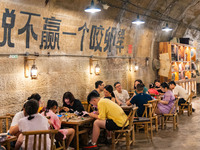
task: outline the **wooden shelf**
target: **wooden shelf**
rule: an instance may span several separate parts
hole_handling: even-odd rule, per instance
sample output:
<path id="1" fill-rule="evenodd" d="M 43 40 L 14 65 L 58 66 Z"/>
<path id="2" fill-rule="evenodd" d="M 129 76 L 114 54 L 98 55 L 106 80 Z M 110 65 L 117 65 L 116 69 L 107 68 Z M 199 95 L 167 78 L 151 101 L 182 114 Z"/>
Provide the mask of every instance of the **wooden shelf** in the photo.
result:
<path id="1" fill-rule="evenodd" d="M 195 76 L 195 69 L 192 69 L 192 67 L 195 68 L 196 53 L 196 49 L 193 47 L 189 45 L 176 43 L 164 42 L 160 42 L 159 47 L 159 53 L 162 54 L 166 54 L 168 53 L 171 66 L 168 77 L 160 76 L 160 81 L 163 82 L 168 82 L 172 80 L 176 81 L 178 83 L 183 84 L 183 82 L 187 83 L 187 85 L 184 85 L 186 89 L 190 92 L 192 88 L 196 93 L 196 89 L 194 87 L 188 88 L 187 86 L 193 85 L 195 81 L 196 84 L 196 78 L 191 78 Z M 167 76 L 166 73 L 165 76 Z"/>

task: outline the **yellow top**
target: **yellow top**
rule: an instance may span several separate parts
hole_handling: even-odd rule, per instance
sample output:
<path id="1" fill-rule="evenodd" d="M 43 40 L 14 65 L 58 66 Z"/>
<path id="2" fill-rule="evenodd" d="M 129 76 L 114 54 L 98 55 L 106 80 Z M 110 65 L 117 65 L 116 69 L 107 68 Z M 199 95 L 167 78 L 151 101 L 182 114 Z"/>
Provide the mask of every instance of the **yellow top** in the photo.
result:
<path id="1" fill-rule="evenodd" d="M 112 119 L 117 125 L 117 126 L 122 127 L 124 124 L 127 118 L 127 116 L 124 112 L 122 108 L 114 102 L 110 100 L 105 98 L 101 98 L 99 102 L 98 103 L 98 109 L 99 113 L 98 118 L 102 120 L 108 119 Z M 128 122 L 127 121 L 126 126 L 130 123 Z"/>

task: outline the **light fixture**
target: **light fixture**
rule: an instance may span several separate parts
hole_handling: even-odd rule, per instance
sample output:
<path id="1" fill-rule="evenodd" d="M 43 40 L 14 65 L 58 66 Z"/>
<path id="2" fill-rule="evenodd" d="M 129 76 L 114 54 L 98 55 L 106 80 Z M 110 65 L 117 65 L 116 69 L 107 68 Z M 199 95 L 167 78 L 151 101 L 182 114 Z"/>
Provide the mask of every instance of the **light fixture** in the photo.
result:
<path id="1" fill-rule="evenodd" d="M 135 72 L 139 69 L 139 65 L 138 67 L 137 63 L 135 63 Z"/>
<path id="2" fill-rule="evenodd" d="M 169 32 L 173 30 L 173 29 L 168 27 L 168 23 L 166 23 L 166 25 L 163 29 L 162 27 L 162 31 Z"/>
<path id="3" fill-rule="evenodd" d="M 35 58 L 31 58 L 25 57 L 24 62 L 24 74 L 25 78 L 31 77 L 31 79 L 37 79 L 38 75 L 38 71 L 36 66 L 35 63 Z M 30 70 L 29 67 L 29 66 L 28 61 L 33 61 L 33 65 L 32 66 Z"/>
<path id="4" fill-rule="evenodd" d="M 133 23 L 131 24 L 140 25 L 145 23 L 145 21 L 139 19 L 139 13 L 137 16 L 137 19 L 131 22 Z"/>
<path id="5" fill-rule="evenodd" d="M 85 11 L 86 12 L 93 13 L 100 12 L 102 10 L 100 8 L 94 5 L 94 0 L 91 0 L 91 5 L 86 8 Z"/>
<path id="6" fill-rule="evenodd" d="M 34 62 L 32 66 L 31 70 L 30 74 L 31 72 L 31 78 L 33 79 L 37 79 L 38 73 L 38 72 L 37 68 L 35 64 L 35 59 Z"/>
<path id="7" fill-rule="evenodd" d="M 100 73 L 100 67 L 97 60 L 97 63 L 95 67 L 95 71 L 94 69 L 96 75 L 99 75 Z"/>
<path id="8" fill-rule="evenodd" d="M 89 59 L 90 69 L 90 74 L 92 74 L 94 70 L 95 75 L 99 75 L 101 71 L 100 66 L 98 63 L 98 60 L 95 60 L 91 58 Z M 95 67 L 93 67 L 93 62 L 96 61 L 97 61 L 97 63 Z"/>

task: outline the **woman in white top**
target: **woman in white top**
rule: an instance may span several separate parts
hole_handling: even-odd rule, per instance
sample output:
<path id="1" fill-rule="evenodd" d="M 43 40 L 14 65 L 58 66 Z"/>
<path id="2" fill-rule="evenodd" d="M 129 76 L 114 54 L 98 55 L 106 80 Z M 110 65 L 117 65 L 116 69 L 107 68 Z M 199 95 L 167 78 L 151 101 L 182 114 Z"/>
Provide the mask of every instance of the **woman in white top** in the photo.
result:
<path id="1" fill-rule="evenodd" d="M 39 106 L 38 102 L 35 100 L 29 100 L 25 105 L 25 111 L 28 116 L 23 118 L 19 120 L 18 126 L 19 126 L 19 132 L 30 131 L 47 130 L 48 130 L 50 125 L 49 125 L 48 121 L 45 117 L 40 114 L 38 114 L 38 110 Z M 24 147 L 24 140 L 25 140 L 22 134 L 20 134 L 20 135 L 15 146 L 15 149 L 19 149 L 21 146 L 21 144 L 23 149 Z M 33 141 L 33 136 L 31 136 L 29 137 L 28 150 L 32 150 Z M 48 135 L 47 138 L 47 150 L 50 150 L 50 139 Z M 43 149 L 42 147 L 41 149 Z"/>
<path id="2" fill-rule="evenodd" d="M 18 123 L 20 119 L 25 117 L 26 116 L 24 108 L 25 106 L 25 104 L 24 104 L 22 109 L 23 110 L 15 114 L 14 119 L 13 117 L 12 122 L 9 130 L 9 134 L 12 135 L 16 136 L 18 137 L 20 133 L 19 131 L 18 124 Z M 38 103 L 40 103 L 41 97 L 38 93 L 34 93 L 26 100 L 29 100 L 33 99 L 38 101 Z"/>

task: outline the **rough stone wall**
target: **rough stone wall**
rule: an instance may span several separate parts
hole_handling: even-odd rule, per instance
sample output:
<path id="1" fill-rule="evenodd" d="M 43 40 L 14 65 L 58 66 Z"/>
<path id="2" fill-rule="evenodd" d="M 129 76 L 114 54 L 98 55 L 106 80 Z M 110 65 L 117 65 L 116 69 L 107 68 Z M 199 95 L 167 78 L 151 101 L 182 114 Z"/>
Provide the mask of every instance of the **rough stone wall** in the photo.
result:
<path id="1" fill-rule="evenodd" d="M 139 68 L 138 72 L 129 71 L 128 59 L 116 58 L 111 58 L 107 59 L 103 58 L 97 58 L 101 67 L 101 73 L 99 76 L 89 73 L 89 57 L 36 57 L 36 66 L 37 64 L 39 74 L 38 79 L 34 80 L 24 77 L 24 57 L 20 55 L 17 59 L 13 59 L 6 57 L 0 57 L 0 115 L 8 113 L 15 113 L 21 109 L 24 101 L 33 93 L 38 92 L 42 97 L 42 101 L 46 102 L 49 99 L 56 99 L 61 106 L 63 93 L 70 90 L 75 96 L 77 98 L 81 100 L 86 100 L 87 95 L 94 87 L 94 83 L 98 80 L 103 80 L 107 84 L 113 85 L 115 81 L 120 81 L 123 87 L 129 91 L 133 89 L 133 83 L 135 79 L 142 79 L 146 85 L 146 86 L 155 79 L 156 72 L 152 70 L 151 61 L 149 66 L 145 66 L 145 58 L 150 56 L 150 59 L 157 57 L 155 45 L 155 30 L 151 27 L 144 26 L 138 30 L 137 28 L 122 20 L 120 22 L 117 18 L 119 14 L 118 10 L 112 9 L 93 15 L 88 14 L 83 11 L 85 7 L 89 4 L 87 0 L 74 0 L 66 1 L 58 0 L 51 1 L 46 7 L 44 4 L 44 0 L 19 0 L 15 1 L 11 0 L 0 0 L 0 26 L 2 23 L 2 18 L 6 7 L 10 10 L 14 9 L 16 14 L 15 25 L 12 29 L 11 38 L 11 42 L 15 43 L 14 48 L 7 45 L 0 47 L 0 53 L 3 54 L 23 53 L 27 52 L 32 53 L 36 52 L 40 54 L 47 54 L 49 51 L 52 55 L 56 54 L 93 55 L 102 57 L 111 56 L 133 56 L 134 58 L 133 62 L 137 61 Z M 90 32 L 85 34 L 83 45 L 83 51 L 80 51 L 80 46 L 82 34 L 76 30 L 86 22 L 89 29 L 91 30 L 92 25 L 102 25 L 106 29 L 110 26 L 115 27 L 119 30 L 121 28 L 126 29 L 124 44 L 124 48 L 120 54 L 114 46 L 112 49 L 111 53 L 95 51 L 89 49 Z M 62 20 L 60 28 L 60 42 L 59 40 L 60 49 L 50 50 L 42 49 L 38 48 L 41 43 L 41 38 L 44 22 L 43 17 L 50 17 L 52 16 Z M 24 11 L 42 15 L 39 17 L 32 16 L 30 24 L 33 24 L 34 31 L 38 36 L 38 41 L 34 40 L 30 33 L 30 47 L 26 49 L 26 34 L 24 33 L 18 36 L 18 29 L 23 28 L 28 19 L 27 15 L 20 13 L 20 11 Z M 73 32 L 77 33 L 76 37 L 62 34 L 62 32 Z M 4 28 L 0 27 L 0 41 L 3 41 Z M 132 54 L 128 54 L 128 45 L 133 45 Z M 32 64 L 30 60 L 29 64 L 30 68 Z M 102 47 L 106 44 L 101 43 Z"/>

